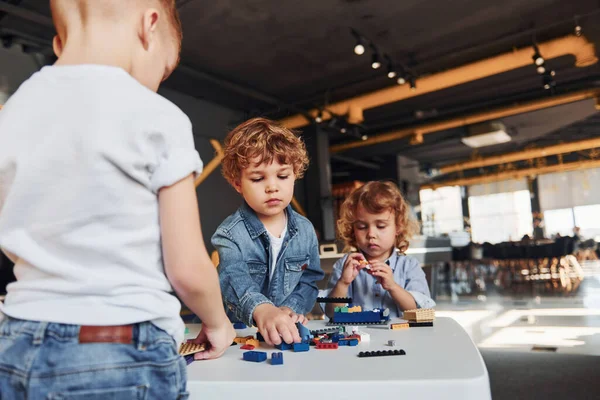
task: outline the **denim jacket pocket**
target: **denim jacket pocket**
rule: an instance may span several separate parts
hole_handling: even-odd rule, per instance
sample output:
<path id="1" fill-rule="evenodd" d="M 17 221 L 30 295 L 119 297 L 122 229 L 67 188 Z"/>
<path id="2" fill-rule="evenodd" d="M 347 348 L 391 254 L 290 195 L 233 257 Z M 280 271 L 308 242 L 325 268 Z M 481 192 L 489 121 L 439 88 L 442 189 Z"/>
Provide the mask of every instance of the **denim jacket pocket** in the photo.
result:
<path id="1" fill-rule="evenodd" d="M 247 262 L 248 268 L 249 273 L 253 281 L 262 289 L 266 278 L 268 274 L 268 268 L 265 262 L 251 260 Z"/>
<path id="2" fill-rule="evenodd" d="M 292 293 L 299 282 L 305 269 L 309 266 L 309 259 L 308 255 L 303 257 L 297 257 L 289 258 L 285 259 L 284 291 L 284 296 L 287 297 Z"/>

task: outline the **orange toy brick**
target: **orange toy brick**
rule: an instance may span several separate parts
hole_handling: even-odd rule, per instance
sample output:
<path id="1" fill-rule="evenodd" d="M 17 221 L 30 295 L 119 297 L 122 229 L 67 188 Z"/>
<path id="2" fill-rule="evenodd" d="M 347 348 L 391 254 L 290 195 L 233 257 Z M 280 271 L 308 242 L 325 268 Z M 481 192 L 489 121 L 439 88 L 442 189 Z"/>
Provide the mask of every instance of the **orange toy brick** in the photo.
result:
<path id="1" fill-rule="evenodd" d="M 401 323 L 394 323 L 390 325 L 390 328 L 393 330 L 398 330 L 405 329 L 409 328 L 409 324 L 408 322 L 405 322 Z"/>
<path id="2" fill-rule="evenodd" d="M 182 343 L 179 350 L 179 354 L 182 356 L 186 356 L 192 354 L 203 351 L 206 349 L 206 345 L 204 343 L 200 344 L 190 343 L 192 342 L 188 342 L 186 343 Z"/>
<path id="3" fill-rule="evenodd" d="M 410 321 L 420 322 L 431 321 L 435 320 L 435 310 L 430 308 L 428 309 L 419 309 L 405 310 L 403 314 L 403 319 Z"/>

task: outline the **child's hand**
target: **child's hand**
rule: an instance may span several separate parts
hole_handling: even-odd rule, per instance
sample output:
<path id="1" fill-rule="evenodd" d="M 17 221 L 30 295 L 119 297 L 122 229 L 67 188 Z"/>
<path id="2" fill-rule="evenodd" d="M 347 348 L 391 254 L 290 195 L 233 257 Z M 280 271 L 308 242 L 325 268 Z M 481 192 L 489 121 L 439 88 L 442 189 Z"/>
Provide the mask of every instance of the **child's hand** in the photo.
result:
<path id="1" fill-rule="evenodd" d="M 278 307 L 283 311 L 288 313 L 288 314 L 292 319 L 294 323 L 298 322 L 302 324 L 304 324 L 307 322 L 307 318 L 303 315 L 301 314 L 297 314 L 291 309 L 289 307 L 281 306 L 282 307 Z"/>
<path id="2" fill-rule="evenodd" d="M 393 272 L 390 266 L 383 262 L 379 261 L 375 261 L 371 263 L 371 267 L 370 274 L 377 278 L 377 282 L 382 285 L 383 289 L 387 291 L 393 290 L 399 285 L 394 281 Z"/>
<path id="3" fill-rule="evenodd" d="M 208 327 L 204 324 L 202 325 L 202 329 L 196 339 L 190 341 L 193 343 L 199 344 L 203 343 L 207 344 L 207 348 L 205 351 L 199 352 L 194 355 L 194 360 L 212 359 L 220 357 L 231 344 L 236 335 L 236 333 L 232 325 L 227 318 L 222 325 L 215 328 Z"/>
<path id="4" fill-rule="evenodd" d="M 300 343 L 301 341 L 294 319 L 290 316 L 288 311 L 280 309 L 271 304 L 265 303 L 256 307 L 253 316 L 258 328 L 266 342 L 271 345 L 276 345 L 281 344 L 282 340 L 286 343 Z"/>
<path id="5" fill-rule="evenodd" d="M 350 285 L 354 280 L 360 271 L 362 269 L 366 267 L 365 259 L 363 255 L 359 253 L 350 253 L 343 267 L 342 276 L 341 274 L 340 281 L 346 285 Z"/>

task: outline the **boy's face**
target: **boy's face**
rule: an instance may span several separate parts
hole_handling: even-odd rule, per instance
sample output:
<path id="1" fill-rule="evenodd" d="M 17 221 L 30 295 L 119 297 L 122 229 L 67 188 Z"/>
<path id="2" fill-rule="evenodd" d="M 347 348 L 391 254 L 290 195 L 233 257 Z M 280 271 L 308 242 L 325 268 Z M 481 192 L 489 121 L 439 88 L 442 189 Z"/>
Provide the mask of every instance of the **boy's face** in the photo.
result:
<path id="1" fill-rule="evenodd" d="M 294 187 L 295 177 L 292 166 L 288 164 L 280 164 L 275 158 L 271 164 L 262 163 L 258 165 L 257 160 L 259 159 L 255 158 L 250 162 L 250 166 L 241 171 L 240 181 L 234 184 L 235 189 L 240 193 L 251 208 L 258 214 L 259 218 L 265 218 L 275 217 L 281 215 L 292 200 Z"/>
<path id="2" fill-rule="evenodd" d="M 354 224 L 354 233 L 358 247 L 367 257 L 371 261 L 377 260 L 384 261 L 390 256 L 391 252 L 395 246 L 395 241 L 398 231 L 395 221 L 395 213 L 391 209 L 378 214 L 372 214 L 359 205 L 356 211 L 356 221 Z"/>

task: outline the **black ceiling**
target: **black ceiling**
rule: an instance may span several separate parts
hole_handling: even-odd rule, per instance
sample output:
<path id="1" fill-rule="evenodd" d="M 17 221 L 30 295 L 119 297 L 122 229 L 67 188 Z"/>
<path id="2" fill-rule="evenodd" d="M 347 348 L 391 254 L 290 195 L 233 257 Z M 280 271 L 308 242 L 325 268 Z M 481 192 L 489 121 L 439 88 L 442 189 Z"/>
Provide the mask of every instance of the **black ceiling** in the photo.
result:
<path id="1" fill-rule="evenodd" d="M 332 102 L 394 85 L 385 75 L 385 69 L 371 70 L 369 55 L 357 56 L 352 52 L 355 42 L 349 28 L 355 29 L 370 39 L 397 64 L 401 64 L 420 77 L 531 45 L 533 41 L 542 42 L 573 33 L 576 15 L 586 37 L 600 49 L 600 0 L 503 0 L 430 0 L 326 0 L 297 2 L 274 0 L 178 0 L 184 31 L 182 65 L 165 84 L 173 89 L 245 112 L 247 116 L 261 114 L 279 118 Z M 488 78 L 365 111 L 361 134 L 372 136 L 399 128 L 471 113 L 524 100 L 532 100 L 548 96 L 533 65 Z M 570 138 L 576 131 L 579 138 L 596 135 L 594 102 L 590 100 L 503 119 L 515 139 L 509 144 L 482 149 L 481 154 L 515 151 L 530 145 Z M 466 129 L 455 129 L 427 135 L 422 145 L 412 147 L 404 140 L 349 151 L 346 155 L 369 162 L 379 162 L 394 154 L 404 154 L 428 165 L 437 166 L 469 157 L 472 150 L 459 142 Z M 50 55 L 49 45 L 53 34 L 47 0 L 0 0 L 0 36 L 13 36 L 32 49 L 41 48 Z M 547 61 L 556 72 L 556 94 L 600 85 L 600 65 L 575 69 L 572 56 Z M 332 131 L 330 138 L 332 143 L 360 140 L 355 137 Z M 361 167 L 338 160 L 332 163 L 333 172 Z"/>

